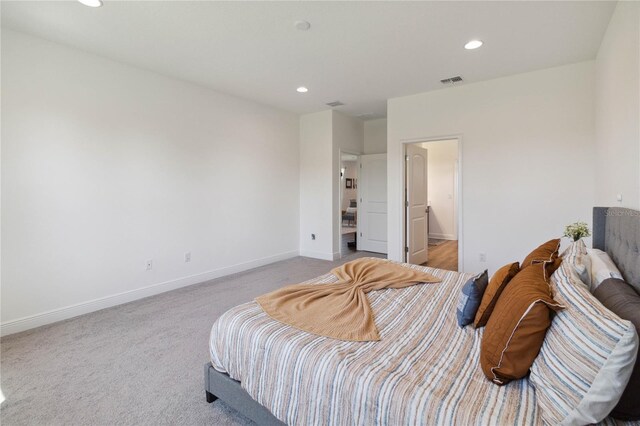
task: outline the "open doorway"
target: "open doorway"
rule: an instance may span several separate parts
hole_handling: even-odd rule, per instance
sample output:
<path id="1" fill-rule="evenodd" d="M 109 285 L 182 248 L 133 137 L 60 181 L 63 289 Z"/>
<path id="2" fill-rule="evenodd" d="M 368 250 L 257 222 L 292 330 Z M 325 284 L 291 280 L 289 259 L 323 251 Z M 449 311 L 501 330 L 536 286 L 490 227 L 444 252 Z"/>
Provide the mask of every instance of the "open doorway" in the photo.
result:
<path id="1" fill-rule="evenodd" d="M 457 271 L 459 267 L 459 225 L 460 219 L 459 198 L 459 139 L 445 139 L 406 144 L 405 149 L 405 189 L 404 193 L 405 215 L 405 262 L 449 270 Z"/>
<path id="2" fill-rule="evenodd" d="M 341 153 L 340 176 L 340 227 L 341 231 L 340 236 L 340 250 L 341 256 L 346 256 L 357 251 L 357 234 L 358 212 L 358 178 L 359 156 L 354 154 Z"/>

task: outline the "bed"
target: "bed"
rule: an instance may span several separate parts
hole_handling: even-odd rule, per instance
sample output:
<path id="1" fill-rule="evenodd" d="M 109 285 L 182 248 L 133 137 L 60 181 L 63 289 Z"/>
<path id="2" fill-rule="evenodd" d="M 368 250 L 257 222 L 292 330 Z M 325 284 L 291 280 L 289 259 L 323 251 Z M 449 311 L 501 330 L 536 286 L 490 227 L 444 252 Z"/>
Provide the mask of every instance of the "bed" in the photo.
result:
<path id="1" fill-rule="evenodd" d="M 357 424 L 456 424 L 475 425 L 498 424 L 544 424 L 536 399 L 536 391 L 527 378 L 515 381 L 506 386 L 497 386 L 487 380 L 478 366 L 483 329 L 459 328 L 454 315 L 461 287 L 473 275 L 410 265 L 405 266 L 423 270 L 442 279 L 442 283 L 418 285 L 402 289 L 387 289 L 369 293 L 368 298 L 375 315 L 381 338 L 379 342 L 358 342 L 340 341 L 303 332 L 269 318 L 255 301 L 240 305 L 223 314 L 212 327 L 210 343 L 210 362 L 205 365 L 205 392 L 208 403 L 219 398 L 260 425 Z M 601 248 L 609 253 L 630 283 L 640 288 L 640 267 L 637 250 L 640 239 L 640 213 L 628 209 L 594 208 L 594 247 Z M 333 282 L 336 278 L 329 274 L 311 281 L 320 284 Z M 621 424 L 611 419 L 605 419 L 601 424 Z"/>

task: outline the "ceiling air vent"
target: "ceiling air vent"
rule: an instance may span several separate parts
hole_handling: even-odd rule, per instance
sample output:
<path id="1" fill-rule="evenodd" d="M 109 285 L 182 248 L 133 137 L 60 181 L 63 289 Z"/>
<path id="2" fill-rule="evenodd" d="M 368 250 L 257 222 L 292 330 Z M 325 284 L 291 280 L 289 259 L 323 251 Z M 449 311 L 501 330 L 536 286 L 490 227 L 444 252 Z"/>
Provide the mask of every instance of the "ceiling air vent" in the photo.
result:
<path id="1" fill-rule="evenodd" d="M 444 84 L 452 84 L 460 82 L 464 81 L 463 80 L 461 76 L 455 76 L 453 77 L 441 80 L 441 83 Z"/>
<path id="2" fill-rule="evenodd" d="M 327 105 L 333 108 L 333 107 L 337 107 L 342 106 L 345 104 L 339 101 L 334 101 L 326 104 Z"/>

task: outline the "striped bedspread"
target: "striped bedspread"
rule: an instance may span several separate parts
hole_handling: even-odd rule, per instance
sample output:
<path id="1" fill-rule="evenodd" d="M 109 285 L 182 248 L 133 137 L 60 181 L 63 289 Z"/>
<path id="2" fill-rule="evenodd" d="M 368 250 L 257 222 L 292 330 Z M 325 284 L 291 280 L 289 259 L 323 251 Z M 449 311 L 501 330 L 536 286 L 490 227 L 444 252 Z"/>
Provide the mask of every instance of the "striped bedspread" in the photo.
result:
<path id="1" fill-rule="evenodd" d="M 501 387 L 494 385 L 484 377 L 479 365 L 480 343 L 483 329 L 461 328 L 456 324 L 455 313 L 460 288 L 473 275 L 410 265 L 442 278 L 442 283 L 418 285 L 402 289 L 389 289 L 368 293 L 368 297 L 376 318 L 382 340 L 375 342 L 346 342 L 309 334 L 278 322 L 268 317 L 255 302 L 240 305 L 223 314 L 213 325 L 210 340 L 210 356 L 214 368 L 241 382 L 242 387 L 257 401 L 269 409 L 277 418 L 290 425 L 542 425 L 535 397 L 535 391 L 526 378 Z M 336 279 L 331 274 L 309 281 L 328 284 Z M 624 424 L 607 418 L 602 424 L 611 425 Z"/>

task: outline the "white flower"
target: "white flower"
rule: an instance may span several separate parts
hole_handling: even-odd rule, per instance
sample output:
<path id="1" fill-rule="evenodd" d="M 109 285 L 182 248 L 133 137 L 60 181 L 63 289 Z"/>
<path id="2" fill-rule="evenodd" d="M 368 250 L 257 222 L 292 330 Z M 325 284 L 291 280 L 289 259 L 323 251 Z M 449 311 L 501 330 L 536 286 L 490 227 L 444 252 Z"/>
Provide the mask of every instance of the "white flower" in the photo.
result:
<path id="1" fill-rule="evenodd" d="M 591 236 L 590 231 L 588 225 L 584 222 L 576 222 L 566 226 L 565 231 L 563 236 L 568 237 L 573 239 L 573 241 L 577 241 L 581 238 Z"/>

